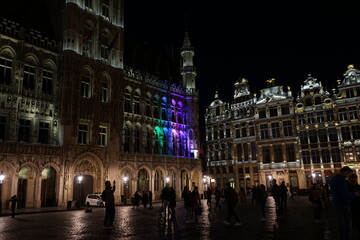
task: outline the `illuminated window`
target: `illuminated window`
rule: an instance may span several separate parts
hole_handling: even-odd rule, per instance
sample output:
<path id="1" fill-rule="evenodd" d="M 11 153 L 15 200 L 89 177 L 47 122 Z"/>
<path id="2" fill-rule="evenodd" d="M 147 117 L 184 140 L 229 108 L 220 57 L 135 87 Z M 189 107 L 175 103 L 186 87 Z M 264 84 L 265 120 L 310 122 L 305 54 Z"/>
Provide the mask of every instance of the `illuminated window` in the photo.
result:
<path id="1" fill-rule="evenodd" d="M 89 125 L 85 124 L 79 124 L 78 133 L 78 142 L 79 144 L 83 144 L 84 145 L 89 143 Z"/>
<path id="2" fill-rule="evenodd" d="M 49 127 L 49 123 L 43 122 L 39 122 L 39 129 L 38 138 L 38 142 L 42 144 L 48 144 L 49 142 L 49 137 L 50 137 L 49 135 L 50 131 Z"/>
<path id="3" fill-rule="evenodd" d="M 108 83 L 104 82 L 102 82 L 101 85 L 101 91 L 100 96 L 101 102 L 105 103 L 109 101 L 109 94 Z"/>
<path id="4" fill-rule="evenodd" d="M 103 147 L 107 146 L 107 128 L 103 126 L 100 126 L 99 129 L 99 146 Z"/>
<path id="5" fill-rule="evenodd" d="M 341 127 L 341 130 L 342 140 L 346 141 L 351 140 L 350 127 L 346 126 L 347 127 Z"/>
<path id="6" fill-rule="evenodd" d="M 360 139 L 360 125 L 355 125 L 351 127 L 352 131 L 353 140 L 354 139 Z"/>
<path id="7" fill-rule="evenodd" d="M 288 162 L 294 162 L 296 160 L 295 155 L 295 148 L 294 144 L 287 144 L 285 145 L 286 151 L 286 157 Z"/>
<path id="8" fill-rule="evenodd" d="M 271 123 L 272 134 L 272 138 L 279 138 L 280 136 L 280 127 L 279 122 L 273 122 L 275 123 Z"/>
<path id="9" fill-rule="evenodd" d="M 344 121 L 348 120 L 346 108 L 339 108 L 338 113 L 339 119 L 340 121 Z"/>
<path id="10" fill-rule="evenodd" d="M 21 119 L 19 121 L 19 130 L 18 141 L 23 142 L 30 142 L 30 120 L 22 119 Z"/>
<path id="11" fill-rule="evenodd" d="M 334 114 L 333 110 L 327 110 L 326 113 L 327 121 L 329 122 L 333 122 L 334 120 Z"/>
<path id="12" fill-rule="evenodd" d="M 298 115 L 298 125 L 301 125 L 299 126 L 304 125 L 305 125 L 305 121 L 303 113 L 302 115 Z"/>
<path id="13" fill-rule="evenodd" d="M 325 119 L 324 121 L 324 113 L 322 112 L 317 112 L 316 114 L 317 122 L 320 123 L 324 123 Z"/>
<path id="14" fill-rule="evenodd" d="M 290 120 L 288 121 L 283 121 L 283 132 L 285 137 L 288 137 L 292 136 L 292 121 Z"/>
<path id="15" fill-rule="evenodd" d="M 81 96 L 84 98 L 90 98 L 91 94 L 90 95 L 91 88 L 90 83 L 91 85 L 90 78 L 91 77 L 82 75 L 81 78 Z"/>
<path id="16" fill-rule="evenodd" d="M 349 107 L 349 112 L 350 120 L 357 120 L 358 118 L 357 107 L 355 106 L 351 107 Z"/>
<path id="17" fill-rule="evenodd" d="M 6 132 L 6 124 L 7 120 L 5 116 L 0 116 L 0 140 L 3 140 L 7 139 L 5 138 Z"/>
<path id="18" fill-rule="evenodd" d="M 0 59 L 0 84 L 5 84 L 9 85 L 11 83 L 12 73 L 12 61 L 7 59 L 1 58 Z"/>
<path id="19" fill-rule="evenodd" d="M 42 79 L 42 92 L 46 94 L 51 95 L 53 92 L 53 72 L 47 70 L 43 70 Z"/>
<path id="20" fill-rule="evenodd" d="M 269 138 L 268 125 L 269 124 L 261 124 L 260 127 L 260 131 L 261 139 L 267 139 Z"/>
<path id="21" fill-rule="evenodd" d="M 24 68 L 23 84 L 23 88 L 27 90 L 34 90 L 35 88 L 35 67 L 29 65 L 25 65 Z"/>

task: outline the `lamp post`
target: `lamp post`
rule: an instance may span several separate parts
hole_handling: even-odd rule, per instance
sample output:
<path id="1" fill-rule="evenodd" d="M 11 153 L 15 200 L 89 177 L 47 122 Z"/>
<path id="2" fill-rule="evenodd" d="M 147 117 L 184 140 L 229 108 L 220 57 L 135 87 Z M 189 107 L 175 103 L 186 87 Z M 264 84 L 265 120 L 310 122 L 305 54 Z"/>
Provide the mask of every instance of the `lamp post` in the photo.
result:
<path id="1" fill-rule="evenodd" d="M 2 215 L 2 185 L 4 178 L 5 180 L 5 176 L 2 170 L 0 173 L 0 215 Z"/>
<path id="2" fill-rule="evenodd" d="M 312 173 L 313 183 L 316 183 L 316 173 Z"/>
<path id="3" fill-rule="evenodd" d="M 83 178 L 82 174 L 81 176 L 80 174 L 77 178 L 77 179 L 79 186 L 79 202 L 81 206 L 81 185 Z"/>
<path id="4" fill-rule="evenodd" d="M 170 180 L 170 178 L 168 177 L 166 177 L 165 182 L 166 180 L 166 184 L 168 184 Z"/>
<path id="5" fill-rule="evenodd" d="M 124 206 L 126 204 L 127 194 L 127 185 L 128 177 L 126 176 L 123 177 L 124 185 Z"/>

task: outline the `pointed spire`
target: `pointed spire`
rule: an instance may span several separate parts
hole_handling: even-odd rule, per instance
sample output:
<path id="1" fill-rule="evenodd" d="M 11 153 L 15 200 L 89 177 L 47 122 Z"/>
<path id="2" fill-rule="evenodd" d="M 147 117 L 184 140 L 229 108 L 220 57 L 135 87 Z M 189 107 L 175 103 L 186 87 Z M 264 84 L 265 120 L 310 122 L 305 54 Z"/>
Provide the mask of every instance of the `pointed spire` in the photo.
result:
<path id="1" fill-rule="evenodd" d="M 190 39 L 188 31 L 188 26 L 187 15 L 185 15 L 184 26 L 185 24 L 185 31 L 184 42 L 182 47 L 181 50 L 193 50 L 193 47 L 191 45 Z"/>

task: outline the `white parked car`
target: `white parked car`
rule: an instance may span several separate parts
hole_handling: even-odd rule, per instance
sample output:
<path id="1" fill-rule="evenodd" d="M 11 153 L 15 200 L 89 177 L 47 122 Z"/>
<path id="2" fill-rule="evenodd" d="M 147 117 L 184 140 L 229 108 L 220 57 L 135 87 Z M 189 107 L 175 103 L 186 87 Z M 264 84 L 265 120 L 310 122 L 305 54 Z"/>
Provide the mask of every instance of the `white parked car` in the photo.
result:
<path id="1" fill-rule="evenodd" d="M 95 193 L 93 194 L 89 194 L 86 196 L 86 200 L 85 202 L 86 206 L 96 206 L 103 207 L 105 206 L 105 202 L 103 201 L 101 197 L 101 193 Z"/>

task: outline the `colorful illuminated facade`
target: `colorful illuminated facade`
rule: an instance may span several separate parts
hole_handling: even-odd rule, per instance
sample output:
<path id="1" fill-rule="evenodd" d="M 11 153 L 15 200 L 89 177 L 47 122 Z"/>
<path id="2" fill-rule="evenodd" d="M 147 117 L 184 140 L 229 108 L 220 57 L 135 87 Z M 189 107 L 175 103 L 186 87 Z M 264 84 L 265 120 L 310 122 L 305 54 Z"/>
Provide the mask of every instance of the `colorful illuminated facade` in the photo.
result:
<path id="1" fill-rule="evenodd" d="M 183 186 L 198 186 L 202 189 L 202 174 L 198 151 L 199 144 L 198 93 L 195 87 L 196 70 L 193 65 L 194 51 L 186 32 L 183 47 L 179 50 L 182 57 L 181 79 L 171 82 L 139 71 L 124 65 L 123 54 L 124 50 L 124 36 L 123 1 L 93 1 L 68 0 L 47 2 L 58 40 L 51 40 L 35 30 L 28 30 L 13 21 L 4 19 L 0 24 L 0 169 L 5 175 L 2 187 L 3 207 L 12 194 L 17 194 L 19 200 L 18 207 L 66 206 L 67 201 L 84 201 L 86 194 L 103 191 L 105 180 L 117 181 L 116 202 L 120 203 L 131 198 L 135 191 L 153 191 L 154 199 L 159 199 L 161 190 L 167 180 L 175 189 L 179 197 Z"/>
<path id="2" fill-rule="evenodd" d="M 252 185 L 263 184 L 270 188 L 271 179 L 276 179 L 280 182 L 285 181 L 288 186 L 292 185 L 294 189 L 304 189 L 309 187 L 315 182 L 323 184 L 327 183 L 332 175 L 345 165 L 351 167 L 359 174 L 358 156 L 360 147 L 359 122 L 360 86 L 360 72 L 350 64 L 344 75 L 344 80 L 338 80 L 338 89 L 333 88 L 333 94 L 326 91 L 318 80 L 309 75 L 300 88 L 300 94 L 294 98 L 289 87 L 286 92 L 282 86 L 275 86 L 275 79 L 267 80 L 268 87 L 261 90 L 259 97 L 249 91 L 248 80 L 242 79 L 235 83 L 234 99 L 230 104 L 220 100 L 217 92 L 214 100 L 207 109 L 206 116 L 207 165 L 209 177 L 212 181 L 212 185 L 223 188 L 225 182 L 231 182 L 238 190 L 241 186 L 249 189 Z"/>

